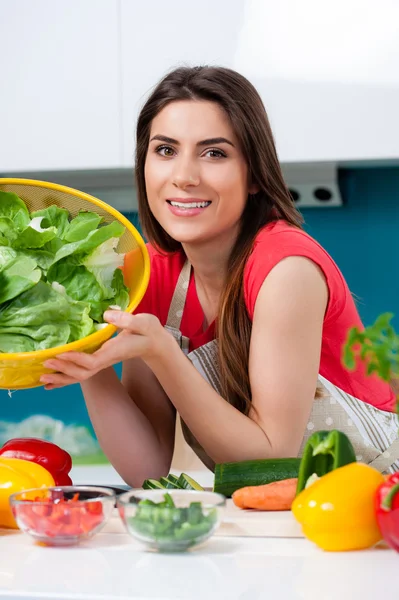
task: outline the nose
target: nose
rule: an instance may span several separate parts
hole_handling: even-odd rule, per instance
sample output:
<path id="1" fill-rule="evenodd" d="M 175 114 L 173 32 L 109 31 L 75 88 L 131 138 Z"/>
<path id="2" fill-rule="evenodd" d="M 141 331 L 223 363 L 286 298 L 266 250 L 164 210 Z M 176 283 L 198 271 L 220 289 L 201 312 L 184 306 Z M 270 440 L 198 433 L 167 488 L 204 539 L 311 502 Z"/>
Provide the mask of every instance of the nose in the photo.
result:
<path id="1" fill-rule="evenodd" d="M 184 189 L 190 186 L 198 186 L 200 182 L 199 172 L 195 165 L 193 161 L 187 158 L 181 158 L 180 160 L 176 160 L 174 166 L 175 166 L 172 177 L 173 177 L 172 181 L 174 186 L 180 189 Z"/>

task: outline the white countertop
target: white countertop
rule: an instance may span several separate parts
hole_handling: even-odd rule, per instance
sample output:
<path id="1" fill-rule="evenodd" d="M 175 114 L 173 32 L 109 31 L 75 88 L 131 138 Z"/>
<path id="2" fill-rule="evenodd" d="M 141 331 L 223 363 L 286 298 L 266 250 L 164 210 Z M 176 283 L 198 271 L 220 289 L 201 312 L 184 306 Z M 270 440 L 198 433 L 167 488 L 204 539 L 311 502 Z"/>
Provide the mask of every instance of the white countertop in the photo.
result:
<path id="1" fill-rule="evenodd" d="M 162 554 L 147 552 L 125 532 L 115 517 L 103 532 L 76 548 L 49 548 L 36 545 L 30 537 L 18 531 L 10 532 L 0 531 L 0 598 L 26 598 L 83 599 L 187 600 L 340 600 L 397 600 L 399 592 L 399 554 L 384 548 L 374 549 L 361 552 L 325 553 L 303 538 L 214 536 L 205 546 L 183 554 Z M 73 473 L 75 483 L 118 484 L 122 482 L 109 471 L 102 471 L 103 478 L 98 480 L 99 470 L 88 477 L 81 467 Z M 264 519 L 276 519 L 273 513 L 261 513 Z M 284 519 L 290 519 L 290 514 L 286 513 Z M 81 482 L 78 473 L 84 476 Z"/>

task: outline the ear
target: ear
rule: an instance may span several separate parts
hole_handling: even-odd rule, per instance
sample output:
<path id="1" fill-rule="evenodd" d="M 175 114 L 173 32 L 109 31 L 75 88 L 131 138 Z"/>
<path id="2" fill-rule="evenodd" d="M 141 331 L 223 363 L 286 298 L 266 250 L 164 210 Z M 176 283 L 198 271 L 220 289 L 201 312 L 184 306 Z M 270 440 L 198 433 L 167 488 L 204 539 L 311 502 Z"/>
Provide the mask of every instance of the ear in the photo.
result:
<path id="1" fill-rule="evenodd" d="M 260 191 L 260 187 L 258 184 L 252 183 L 251 185 L 250 183 L 248 190 L 248 194 L 252 195 L 256 194 Z"/>

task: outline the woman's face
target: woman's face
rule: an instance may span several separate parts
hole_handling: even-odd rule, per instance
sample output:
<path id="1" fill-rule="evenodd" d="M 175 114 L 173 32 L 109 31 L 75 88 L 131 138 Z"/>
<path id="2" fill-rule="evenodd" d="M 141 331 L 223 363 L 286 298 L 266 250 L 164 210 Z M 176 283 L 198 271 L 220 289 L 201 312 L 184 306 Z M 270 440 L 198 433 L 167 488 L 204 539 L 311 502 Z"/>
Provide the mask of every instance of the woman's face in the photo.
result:
<path id="1" fill-rule="evenodd" d="M 150 138 L 145 167 L 146 190 L 150 208 L 155 218 L 171 237 L 182 243 L 202 243 L 220 236 L 236 236 L 239 221 L 245 206 L 248 194 L 254 192 L 248 184 L 248 169 L 229 119 L 223 110 L 215 102 L 187 100 L 171 102 L 154 118 L 150 132 Z"/>

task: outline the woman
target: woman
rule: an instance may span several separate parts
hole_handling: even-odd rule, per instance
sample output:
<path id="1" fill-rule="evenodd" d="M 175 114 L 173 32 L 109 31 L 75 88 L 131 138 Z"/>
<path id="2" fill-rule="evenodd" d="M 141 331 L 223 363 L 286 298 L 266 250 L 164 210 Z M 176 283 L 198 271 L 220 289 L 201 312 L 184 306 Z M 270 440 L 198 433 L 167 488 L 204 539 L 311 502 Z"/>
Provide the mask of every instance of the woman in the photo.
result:
<path id="1" fill-rule="evenodd" d="M 227 68 L 199 67 L 175 69 L 158 84 L 142 109 L 137 125 L 136 175 L 140 215 L 151 258 L 151 280 L 145 296 L 134 315 L 108 310 L 103 317 L 122 331 L 94 354 L 67 353 L 45 364 L 59 373 L 42 376 L 47 390 L 80 381 L 96 435 L 107 457 L 127 483 L 139 487 L 145 478 L 158 478 L 169 471 L 173 450 L 176 414 L 180 414 L 186 440 L 205 464 L 212 469 L 215 463 L 261 458 L 298 456 L 312 430 L 337 428 L 349 434 L 359 458 L 384 470 L 397 467 L 397 445 L 398 417 L 392 413 L 395 396 L 389 386 L 374 377 L 366 377 L 363 366 L 349 374 L 341 364 L 341 349 L 350 326 L 362 326 L 352 296 L 337 266 L 320 245 L 301 229 L 301 220 L 283 180 L 268 120 L 261 99 L 251 84 L 242 76 Z M 124 366 L 121 383 L 111 365 L 122 361 Z"/>

